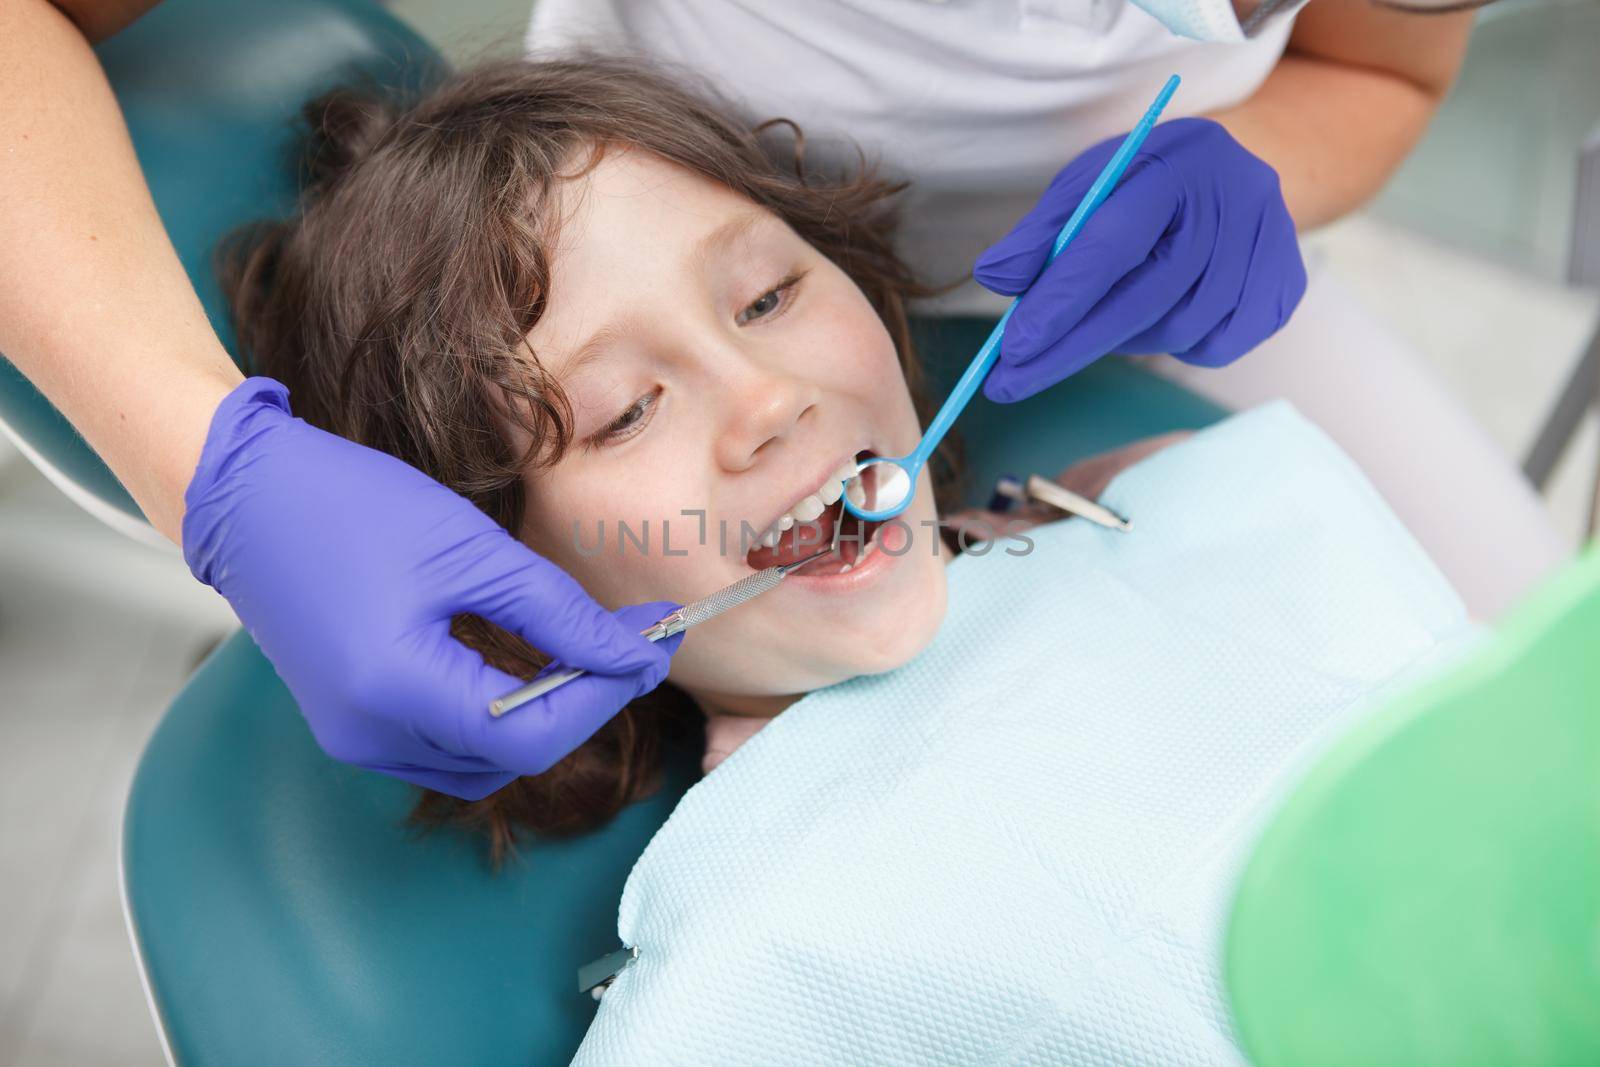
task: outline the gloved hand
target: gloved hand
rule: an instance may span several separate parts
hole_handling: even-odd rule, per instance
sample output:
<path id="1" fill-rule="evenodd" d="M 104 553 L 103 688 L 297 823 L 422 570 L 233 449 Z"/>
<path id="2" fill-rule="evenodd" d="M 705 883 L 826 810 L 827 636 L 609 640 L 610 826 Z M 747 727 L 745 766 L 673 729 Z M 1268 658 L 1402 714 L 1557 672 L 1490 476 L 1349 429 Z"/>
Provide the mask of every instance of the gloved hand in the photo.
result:
<path id="1" fill-rule="evenodd" d="M 973 274 L 982 285 L 1006 296 L 1026 292 L 1007 326 L 998 360 L 985 383 L 985 396 L 1000 403 L 1023 399 L 1073 374 L 1106 353 L 1166 353 L 1204 367 L 1226 365 L 1267 338 L 1286 322 L 1305 291 L 1306 276 L 1293 223 L 1282 198 L 1276 173 L 1211 120 L 1187 117 L 1156 126 L 1113 191 L 1059 258 L 1044 267 L 1055 238 L 1123 138 L 1116 136 L 1086 151 L 1060 171 L 1033 210 L 979 258 Z"/>
<path id="2" fill-rule="evenodd" d="M 320 745 L 335 758 L 468 799 L 482 798 L 520 775 L 540 774 L 589 737 L 625 703 L 661 683 L 680 637 L 650 644 L 637 633 L 677 605 L 643 605 L 608 614 L 563 570 L 529 550 L 461 496 L 393 457 L 321 431 L 290 415 L 286 388 L 269 378 L 251 378 L 228 395 L 216 411 L 187 498 L 181 536 L 191 572 L 224 595 L 292 692 Z M 488 702 L 522 682 L 491 667 L 448 633 L 452 616 L 475 613 L 523 637 L 561 662 L 594 672 L 496 720 L 487 713 Z"/>

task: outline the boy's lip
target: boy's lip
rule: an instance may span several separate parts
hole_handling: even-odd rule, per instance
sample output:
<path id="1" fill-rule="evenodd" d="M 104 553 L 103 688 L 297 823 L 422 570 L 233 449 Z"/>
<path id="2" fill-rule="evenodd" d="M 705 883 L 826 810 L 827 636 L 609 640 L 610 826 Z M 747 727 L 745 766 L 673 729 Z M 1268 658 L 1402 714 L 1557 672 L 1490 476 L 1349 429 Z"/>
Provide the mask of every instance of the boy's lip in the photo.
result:
<path id="1" fill-rule="evenodd" d="M 784 583 L 813 594 L 834 597 L 861 592 L 875 585 L 899 565 L 902 559 L 917 552 L 928 551 L 930 546 L 919 538 L 927 533 L 929 524 L 915 523 L 903 516 L 886 522 L 871 524 L 870 533 L 857 523 L 847 538 L 867 532 L 869 549 L 864 556 L 858 550 L 847 555 L 852 558 L 848 570 L 829 569 L 829 560 L 823 559 L 813 566 L 802 567 L 791 572 Z M 935 528 L 932 537 L 940 537 Z"/>
<path id="2" fill-rule="evenodd" d="M 903 550 L 895 553 L 887 552 L 880 542 L 866 558 L 857 560 L 849 571 L 830 573 L 808 573 L 808 568 L 801 568 L 793 572 L 784 584 L 796 586 L 807 591 L 832 595 L 858 592 L 875 583 L 907 555 L 918 550 L 913 536 Z M 875 536 L 881 536 L 884 530 L 881 526 Z"/>
<path id="3" fill-rule="evenodd" d="M 835 456 L 831 463 L 814 468 L 810 480 L 801 483 L 802 487 L 786 498 L 785 502 L 769 513 L 761 524 L 753 527 L 758 533 L 766 531 L 801 500 L 813 493 L 831 478 L 833 474 L 847 464 L 854 465 L 859 454 L 870 451 L 870 446 L 863 446 L 849 452 Z"/>

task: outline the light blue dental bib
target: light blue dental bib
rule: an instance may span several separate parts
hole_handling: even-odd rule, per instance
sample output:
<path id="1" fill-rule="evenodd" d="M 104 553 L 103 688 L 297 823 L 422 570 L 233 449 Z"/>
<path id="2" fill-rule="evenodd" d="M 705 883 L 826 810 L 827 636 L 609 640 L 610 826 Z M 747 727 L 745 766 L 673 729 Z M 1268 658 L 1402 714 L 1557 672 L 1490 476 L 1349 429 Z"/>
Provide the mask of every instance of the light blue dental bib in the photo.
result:
<path id="1" fill-rule="evenodd" d="M 1238 1064 L 1220 980 L 1220 941 L 1234 879 L 1263 820 L 1310 754 L 1379 694 L 1437 661 L 1470 630 L 1457 596 L 1354 466 L 1317 430 L 1281 402 L 1231 419 L 1122 473 L 1102 499 L 1135 522 L 1126 536 L 1076 520 L 1034 530 L 1031 554 L 1004 540 L 949 567 L 949 616 L 929 649 L 905 668 L 816 692 L 781 715 L 688 792 L 632 870 L 620 907 L 619 936 L 640 953 L 606 993 L 576 1064 Z"/>

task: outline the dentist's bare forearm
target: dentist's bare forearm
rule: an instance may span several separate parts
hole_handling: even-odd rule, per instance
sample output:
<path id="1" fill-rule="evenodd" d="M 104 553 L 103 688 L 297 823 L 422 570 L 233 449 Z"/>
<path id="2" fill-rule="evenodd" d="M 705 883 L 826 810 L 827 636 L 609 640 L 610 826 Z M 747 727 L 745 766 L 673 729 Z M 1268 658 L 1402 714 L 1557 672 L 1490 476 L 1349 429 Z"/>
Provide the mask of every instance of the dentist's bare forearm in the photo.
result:
<path id="1" fill-rule="evenodd" d="M 1287 206 L 1302 231 L 1330 222 L 1360 206 L 1378 192 L 1418 142 L 1453 81 L 1470 36 L 1472 14 L 1414 15 L 1377 7 L 1368 0 L 1311 0 L 1299 15 L 1285 55 L 1260 89 L 1240 105 L 1213 115 L 1239 141 L 1278 170 Z"/>
<path id="2" fill-rule="evenodd" d="M 1284 200 L 1301 232 L 1331 222 L 1355 209 L 1374 196 L 1408 155 L 1422 134 L 1437 104 L 1410 87 L 1373 73 L 1286 54 L 1260 91 L 1243 105 L 1214 115 L 1240 143 L 1274 167 L 1279 174 Z"/>
<path id="3" fill-rule="evenodd" d="M 44 0 L 6 0 L 0 4 L 0 163 L 0 350 L 60 409 L 111 467 L 158 530 L 177 541 L 183 512 L 183 493 L 194 471 L 214 407 L 242 379 L 212 329 L 155 210 L 113 95 L 83 33 L 67 14 Z M 120 19 L 139 4 L 110 4 Z"/>

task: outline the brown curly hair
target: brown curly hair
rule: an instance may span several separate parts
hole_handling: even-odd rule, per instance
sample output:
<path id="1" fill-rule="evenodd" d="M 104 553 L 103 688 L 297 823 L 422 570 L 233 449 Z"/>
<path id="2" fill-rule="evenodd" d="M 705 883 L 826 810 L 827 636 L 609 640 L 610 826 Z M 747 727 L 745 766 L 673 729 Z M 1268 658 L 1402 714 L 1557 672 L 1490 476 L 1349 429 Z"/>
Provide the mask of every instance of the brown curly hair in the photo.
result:
<path id="1" fill-rule="evenodd" d="M 610 145 L 637 147 L 734 190 L 772 212 L 846 273 L 869 298 L 895 344 L 914 397 L 921 394 L 904 301 L 935 291 L 921 285 L 893 251 L 897 185 L 863 158 L 848 173 L 818 174 L 805 167 L 801 132 L 786 120 L 751 122 L 705 87 L 635 58 L 575 52 L 566 56 L 485 66 L 456 75 L 410 99 L 372 90 L 339 90 L 310 103 L 300 202 L 289 219 L 252 225 L 224 245 L 221 266 L 241 353 L 253 369 L 288 384 L 297 414 L 318 426 L 399 457 L 463 495 L 516 536 L 524 510 L 525 475 L 557 461 L 571 438 L 568 400 L 524 339 L 546 308 L 556 186 L 584 174 Z M 426 793 L 413 814 L 422 824 L 456 824 L 486 831 L 497 859 L 516 843 L 519 827 L 543 834 L 572 834 L 592 828 L 656 787 L 665 736 L 694 712 L 687 699 L 666 687 L 624 709 L 592 738 L 540 777 L 523 778 L 477 803 Z M 531 678 L 547 660 L 524 641 L 476 617 L 460 616 L 452 631 L 491 665 Z M 502 419 L 513 418 L 531 444 L 516 452 L 502 431 Z"/>

